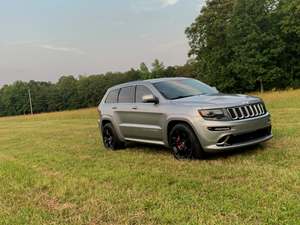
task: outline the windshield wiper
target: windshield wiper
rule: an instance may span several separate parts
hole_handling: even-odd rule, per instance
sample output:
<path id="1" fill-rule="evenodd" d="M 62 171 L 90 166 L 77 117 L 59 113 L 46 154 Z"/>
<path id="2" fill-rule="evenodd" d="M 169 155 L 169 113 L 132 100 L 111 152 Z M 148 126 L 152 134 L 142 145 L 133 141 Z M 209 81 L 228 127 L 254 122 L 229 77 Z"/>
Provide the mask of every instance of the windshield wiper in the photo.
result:
<path id="1" fill-rule="evenodd" d="M 188 95 L 184 96 L 178 96 L 170 99 L 173 100 L 184 98 L 195 96 L 196 95 Z"/>

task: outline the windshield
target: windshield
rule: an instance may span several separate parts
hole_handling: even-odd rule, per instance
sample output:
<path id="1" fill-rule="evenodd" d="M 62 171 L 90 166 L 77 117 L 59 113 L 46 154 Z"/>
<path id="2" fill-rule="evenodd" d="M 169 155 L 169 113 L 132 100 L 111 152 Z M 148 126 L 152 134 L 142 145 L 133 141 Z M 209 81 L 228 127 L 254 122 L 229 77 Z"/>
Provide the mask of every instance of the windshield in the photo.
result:
<path id="1" fill-rule="evenodd" d="M 170 100 L 174 100 L 176 99 L 189 97 L 198 95 L 209 94 L 217 94 L 218 92 L 217 90 L 197 80 L 193 79 L 179 79 L 177 80 L 171 80 L 158 82 L 153 84 L 160 93 L 166 98 Z"/>

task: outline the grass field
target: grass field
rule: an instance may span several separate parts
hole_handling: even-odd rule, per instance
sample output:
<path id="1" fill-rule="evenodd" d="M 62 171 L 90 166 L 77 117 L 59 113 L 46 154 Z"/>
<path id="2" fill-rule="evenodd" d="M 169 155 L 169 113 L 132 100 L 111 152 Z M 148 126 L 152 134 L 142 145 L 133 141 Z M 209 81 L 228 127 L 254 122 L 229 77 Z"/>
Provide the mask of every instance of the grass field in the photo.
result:
<path id="1" fill-rule="evenodd" d="M 127 149 L 115 152 L 105 150 L 99 137 L 97 125 L 97 111 L 92 109 L 28 116 L 0 118 L 0 224 L 18 225 L 23 224 L 91 224 L 244 224 L 285 224 L 299 224 L 300 214 L 300 90 L 269 93 L 260 96 L 266 101 L 269 110 L 272 114 L 274 139 L 262 145 L 232 152 L 211 155 L 204 161 L 176 161 L 167 149 L 153 146 L 135 145 Z"/>

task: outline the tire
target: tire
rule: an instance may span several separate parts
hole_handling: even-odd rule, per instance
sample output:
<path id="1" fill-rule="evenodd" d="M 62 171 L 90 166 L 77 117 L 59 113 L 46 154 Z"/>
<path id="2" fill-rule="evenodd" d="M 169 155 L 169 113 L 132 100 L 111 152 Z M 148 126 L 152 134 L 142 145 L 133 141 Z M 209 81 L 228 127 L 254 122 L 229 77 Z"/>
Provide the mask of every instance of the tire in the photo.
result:
<path id="1" fill-rule="evenodd" d="M 102 135 L 103 143 L 106 149 L 117 150 L 123 148 L 124 148 L 125 143 L 120 140 L 112 124 L 110 123 L 108 123 L 104 125 L 102 129 Z"/>
<path id="2" fill-rule="evenodd" d="M 172 129 L 169 134 L 169 144 L 172 149 L 175 158 L 180 160 L 183 159 L 199 159 L 204 158 L 204 152 L 202 148 L 198 139 L 192 129 L 187 124 L 181 123 L 176 125 L 172 128 Z"/>

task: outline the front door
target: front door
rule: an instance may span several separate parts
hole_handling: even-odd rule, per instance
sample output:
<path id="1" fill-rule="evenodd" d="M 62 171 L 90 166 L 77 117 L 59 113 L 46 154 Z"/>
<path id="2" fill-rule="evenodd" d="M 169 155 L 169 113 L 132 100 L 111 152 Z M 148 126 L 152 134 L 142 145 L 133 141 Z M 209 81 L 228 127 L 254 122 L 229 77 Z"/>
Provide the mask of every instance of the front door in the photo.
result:
<path id="1" fill-rule="evenodd" d="M 162 128 L 163 130 L 162 124 L 164 124 L 164 120 L 162 112 L 160 110 L 160 105 L 152 103 L 143 103 L 143 96 L 148 95 L 152 95 L 150 89 L 143 85 L 137 85 L 136 88 L 135 100 L 135 104 L 133 105 L 129 120 L 130 124 L 133 129 L 130 133 L 130 138 L 143 140 L 144 141 L 158 141 L 158 142 L 162 141 Z"/>

